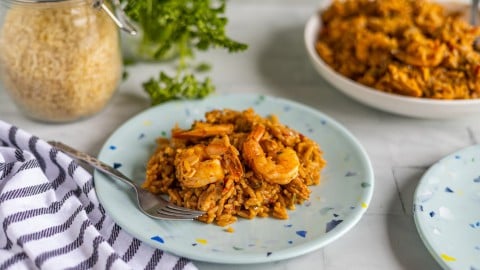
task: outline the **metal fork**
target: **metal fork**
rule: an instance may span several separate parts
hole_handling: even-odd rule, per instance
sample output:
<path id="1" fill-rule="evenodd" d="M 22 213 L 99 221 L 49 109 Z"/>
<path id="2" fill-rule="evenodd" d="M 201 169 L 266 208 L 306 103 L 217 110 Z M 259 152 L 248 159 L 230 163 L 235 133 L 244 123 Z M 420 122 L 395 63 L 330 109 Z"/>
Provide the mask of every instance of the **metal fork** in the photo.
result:
<path id="1" fill-rule="evenodd" d="M 49 141 L 49 144 L 62 151 L 74 158 L 83 161 L 97 169 L 101 172 L 116 178 L 131 186 L 135 190 L 137 201 L 139 208 L 143 213 L 152 218 L 166 220 L 193 220 L 206 212 L 181 207 L 169 202 L 163 198 L 155 195 L 145 190 L 119 171 L 95 158 L 60 142 L 56 141 Z"/>

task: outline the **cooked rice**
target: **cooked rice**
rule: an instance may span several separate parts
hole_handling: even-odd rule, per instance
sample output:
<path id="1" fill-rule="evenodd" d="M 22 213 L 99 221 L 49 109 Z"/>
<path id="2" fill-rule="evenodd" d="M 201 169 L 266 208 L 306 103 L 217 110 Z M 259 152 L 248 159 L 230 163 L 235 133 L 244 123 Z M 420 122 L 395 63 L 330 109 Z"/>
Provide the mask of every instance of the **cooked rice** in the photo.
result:
<path id="1" fill-rule="evenodd" d="M 441 99 L 465 99 L 480 98 L 480 53 L 474 49 L 474 40 L 480 36 L 480 27 L 473 27 L 461 17 L 460 13 L 448 12 L 439 4 L 421 0 L 350 0 L 340 1 L 336 0 L 321 14 L 322 26 L 316 45 L 316 50 L 324 61 L 339 73 L 358 82 L 385 92 L 417 97 Z"/>
<path id="2" fill-rule="evenodd" d="M 277 117 L 271 116 L 264 118 L 256 114 L 251 108 L 245 111 L 223 110 L 214 110 L 205 114 L 206 120 L 194 122 L 190 130 L 182 130 L 177 127 L 172 128 L 172 139 L 158 138 L 155 152 L 148 161 L 144 188 L 155 194 L 168 194 L 171 201 L 178 205 L 206 211 L 198 220 L 207 223 L 214 222 L 218 225 L 225 226 L 234 222 L 240 217 L 248 219 L 271 216 L 280 219 L 288 219 L 287 210 L 294 210 L 296 204 L 300 204 L 309 199 L 310 191 L 308 186 L 320 184 L 320 170 L 325 166 L 321 150 L 315 142 L 298 132 L 280 123 Z M 262 174 L 266 166 L 258 167 L 249 160 L 248 137 L 259 126 L 265 127 L 265 132 L 259 141 L 260 146 L 267 156 L 267 163 L 271 165 L 280 160 L 279 156 L 289 148 L 294 150 L 299 162 L 298 171 L 287 184 L 279 184 L 272 177 L 278 173 L 280 178 L 286 175 L 280 167 L 272 166 L 280 170 Z M 199 156 L 193 149 L 207 149 L 213 145 L 214 152 L 226 145 L 233 147 L 229 153 L 222 156 L 211 155 L 207 158 Z M 182 177 L 191 177 L 194 173 L 205 176 L 200 180 L 186 183 Z M 221 175 L 199 187 L 190 187 L 218 174 Z M 217 174 L 213 172 L 218 164 L 223 168 Z M 295 162 L 286 162 L 284 167 L 294 167 Z M 236 157 L 241 162 L 240 167 L 233 164 Z M 193 136 L 188 136 L 198 130 L 203 131 Z M 191 168 L 192 164 L 196 166 L 196 170 Z M 186 170 L 191 174 L 182 174 Z M 229 130 L 228 125 L 234 128 Z M 214 163 L 217 159 L 220 163 Z"/>

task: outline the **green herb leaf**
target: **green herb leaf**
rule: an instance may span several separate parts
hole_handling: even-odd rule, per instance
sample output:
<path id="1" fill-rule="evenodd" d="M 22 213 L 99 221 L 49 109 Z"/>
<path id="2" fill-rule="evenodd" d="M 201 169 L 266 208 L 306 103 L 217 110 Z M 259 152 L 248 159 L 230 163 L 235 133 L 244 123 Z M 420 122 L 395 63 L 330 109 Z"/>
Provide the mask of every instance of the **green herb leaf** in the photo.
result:
<path id="1" fill-rule="evenodd" d="M 187 74 L 180 78 L 169 77 L 165 72 L 161 72 L 157 80 L 153 79 L 153 78 L 143 84 L 144 89 L 149 95 L 154 106 L 164 102 L 177 99 L 200 99 L 205 97 L 216 90 L 211 81 L 211 79 L 207 77 L 204 81 L 199 81 L 191 74 Z"/>
<path id="2" fill-rule="evenodd" d="M 202 98 L 214 92 L 215 88 L 211 81 L 208 77 L 202 81 L 194 77 L 193 70 L 199 72 L 210 70 L 210 66 L 205 63 L 195 66 L 188 63 L 194 58 L 194 50 L 207 50 L 211 48 L 223 48 L 231 52 L 238 52 L 247 49 L 247 45 L 230 39 L 225 32 L 225 27 L 228 21 L 224 14 L 227 0 L 123 0 L 125 7 L 125 12 L 129 18 L 136 22 L 141 29 L 141 40 L 137 54 L 144 56 L 149 56 L 154 60 L 161 60 L 174 50 L 177 55 L 177 73 L 171 77 L 161 71 L 157 80 L 153 78 L 143 84 L 143 88 L 150 96 L 153 106 L 174 99 L 195 99 Z"/>
<path id="3" fill-rule="evenodd" d="M 226 0 L 123 0 L 126 2 L 125 13 L 142 28 L 142 40 L 139 49 L 149 53 L 156 59 L 160 59 L 173 47 L 179 46 L 182 47 L 188 47 L 192 46 L 200 50 L 206 50 L 213 47 L 221 47 L 226 49 L 230 52 L 237 52 L 247 49 L 247 45 L 228 38 L 225 32 L 225 27 L 228 21 L 224 14 L 225 10 Z"/>
<path id="4" fill-rule="evenodd" d="M 211 70 L 211 68 L 212 68 L 210 64 L 206 63 L 201 63 L 195 67 L 195 71 L 200 72 L 205 72 Z"/>

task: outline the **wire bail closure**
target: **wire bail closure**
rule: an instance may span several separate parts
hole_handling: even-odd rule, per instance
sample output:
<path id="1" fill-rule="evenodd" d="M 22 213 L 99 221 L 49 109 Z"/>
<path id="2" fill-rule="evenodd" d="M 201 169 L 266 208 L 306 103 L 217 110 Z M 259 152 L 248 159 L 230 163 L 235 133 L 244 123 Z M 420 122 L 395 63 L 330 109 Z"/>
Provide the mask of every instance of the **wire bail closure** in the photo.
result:
<path id="1" fill-rule="evenodd" d="M 114 0 L 112 1 L 116 11 L 117 15 L 109 9 L 109 8 L 104 2 L 104 0 L 93 0 L 93 5 L 92 3 L 93 8 L 100 9 L 106 12 L 107 14 L 121 30 L 131 35 L 136 35 L 137 31 L 135 27 L 129 22 L 125 13 L 122 8 L 119 0 Z"/>

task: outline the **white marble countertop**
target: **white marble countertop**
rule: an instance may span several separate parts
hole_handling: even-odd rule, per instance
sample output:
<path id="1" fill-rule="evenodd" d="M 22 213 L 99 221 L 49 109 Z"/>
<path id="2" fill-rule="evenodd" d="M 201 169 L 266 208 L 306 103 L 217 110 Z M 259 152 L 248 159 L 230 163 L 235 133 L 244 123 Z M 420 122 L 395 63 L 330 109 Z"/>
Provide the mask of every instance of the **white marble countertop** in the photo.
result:
<path id="1" fill-rule="evenodd" d="M 421 176 L 429 166 L 444 156 L 467 146 L 478 143 L 480 139 L 480 126 L 479 115 L 453 120 L 424 120 L 401 117 L 372 109 L 349 99 L 324 81 L 314 70 L 308 59 L 303 42 L 303 27 L 308 18 L 314 13 L 320 1 L 308 0 L 239 0 L 229 2 L 227 13 L 229 18 L 228 32 L 231 37 L 250 44 L 248 51 L 233 55 L 221 50 L 214 50 L 197 56 L 213 65 L 213 69 L 210 74 L 219 92 L 251 92 L 279 96 L 300 102 L 326 113 L 341 123 L 357 137 L 369 154 L 375 173 L 375 189 L 373 198 L 366 214 L 352 230 L 324 248 L 296 258 L 272 263 L 252 265 L 225 265 L 195 262 L 199 269 L 313 269 L 340 270 L 353 269 L 358 270 L 393 269 L 440 269 L 421 241 L 415 227 L 411 210 L 413 193 Z M 158 73 L 164 66 L 157 64 L 142 64 L 128 67 L 129 79 L 124 82 L 111 102 L 102 112 L 88 119 L 68 124 L 49 124 L 33 121 L 23 116 L 12 103 L 4 91 L 0 91 L 0 118 L 44 139 L 59 139 L 95 156 L 106 138 L 121 124 L 132 116 L 149 107 L 149 99 L 140 86 L 142 82 Z"/>

